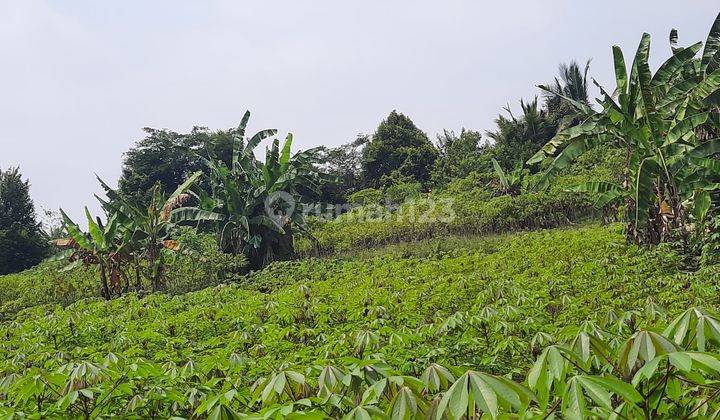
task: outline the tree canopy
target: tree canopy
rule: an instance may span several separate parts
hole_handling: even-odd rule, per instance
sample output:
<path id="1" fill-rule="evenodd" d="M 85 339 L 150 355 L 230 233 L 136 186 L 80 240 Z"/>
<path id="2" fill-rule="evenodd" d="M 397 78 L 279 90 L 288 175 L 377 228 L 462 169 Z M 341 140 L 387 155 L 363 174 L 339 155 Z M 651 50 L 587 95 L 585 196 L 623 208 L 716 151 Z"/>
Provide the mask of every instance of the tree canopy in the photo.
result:
<path id="1" fill-rule="evenodd" d="M 47 250 L 45 238 L 36 219 L 34 206 L 29 194 L 30 185 L 28 180 L 23 181 L 19 168 L 11 168 L 5 171 L 0 170 L 0 274 L 5 274 L 22 270 L 33 266 L 39 262 L 45 257 Z"/>
<path id="2" fill-rule="evenodd" d="M 429 181 L 432 167 L 438 156 L 437 150 L 430 141 L 425 133 L 416 126 L 409 117 L 394 110 L 381 122 L 363 154 L 363 176 L 367 184 L 371 186 L 378 186 L 384 176 L 390 176 L 396 171 L 403 176 L 409 176 L 423 183 Z"/>
<path id="3" fill-rule="evenodd" d="M 182 184 L 189 175 L 199 170 L 208 171 L 201 158 L 211 156 L 224 162 L 230 164 L 232 153 L 232 140 L 233 130 L 227 130 L 211 131 L 203 127 L 194 127 L 190 133 L 183 134 L 163 129 L 145 128 L 146 136 L 125 154 L 121 177 L 118 183 L 119 189 L 122 194 L 140 203 L 149 203 L 151 196 L 151 191 L 154 185 L 159 182 L 166 191 L 172 191 Z"/>

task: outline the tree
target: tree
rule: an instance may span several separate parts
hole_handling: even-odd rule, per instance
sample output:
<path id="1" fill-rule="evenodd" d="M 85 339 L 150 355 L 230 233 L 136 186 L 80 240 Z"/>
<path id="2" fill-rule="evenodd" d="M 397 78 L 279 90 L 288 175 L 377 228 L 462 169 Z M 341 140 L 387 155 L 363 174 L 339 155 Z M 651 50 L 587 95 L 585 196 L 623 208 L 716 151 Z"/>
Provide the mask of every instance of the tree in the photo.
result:
<path id="1" fill-rule="evenodd" d="M 208 171 L 201 158 L 210 156 L 229 164 L 232 156 L 232 130 L 223 130 L 212 132 L 204 127 L 194 127 L 190 133 L 183 134 L 172 131 L 149 128 L 144 129 L 147 135 L 125 154 L 121 176 L 118 183 L 120 193 L 134 201 L 147 205 L 151 199 L 151 191 L 156 183 L 160 183 L 163 189 L 167 191 L 173 191 L 187 179 L 190 175 L 199 170 Z"/>
<path id="2" fill-rule="evenodd" d="M 454 131 L 444 130 L 442 135 L 438 135 L 437 147 L 439 152 L 439 157 L 436 161 L 432 176 L 436 184 L 443 184 L 453 179 L 462 178 L 467 176 L 472 172 L 488 166 L 490 159 L 487 146 L 482 144 L 482 137 L 479 132 L 470 130 L 463 128 L 458 136 Z"/>
<path id="3" fill-rule="evenodd" d="M 438 152 L 425 134 L 406 116 L 393 110 L 386 119 L 381 122 L 371 140 L 364 150 L 362 168 L 363 178 L 368 186 L 378 187 L 383 176 L 390 176 L 396 171 L 403 176 L 409 176 L 422 183 L 427 183 L 430 178 L 431 169 L 438 156 Z"/>
<path id="4" fill-rule="evenodd" d="M 547 110 L 539 106 L 537 97 L 528 102 L 521 100 L 520 104 L 522 112 L 521 117 L 516 117 L 508 107 L 504 108 L 510 116 L 499 115 L 495 121 L 497 130 L 487 132 L 488 137 L 493 140 L 492 156 L 497 159 L 501 166 L 507 169 L 515 168 L 531 157 L 538 148 L 552 138 L 557 129 L 557 122 L 549 116 Z"/>
<path id="5" fill-rule="evenodd" d="M 564 97 L 585 118 L 582 124 L 561 131 L 527 162 L 537 163 L 548 158 L 553 158 L 537 187 L 545 188 L 557 173 L 587 151 L 599 146 L 625 149 L 625 179 L 622 185 L 594 182 L 576 186 L 575 190 L 598 194 L 600 204 L 623 200 L 628 239 L 638 243 L 654 244 L 671 239 L 675 230 L 684 236 L 687 231 L 685 227 L 691 216 L 698 222 L 702 222 L 712 204 L 712 195 L 720 186 L 720 163 L 714 156 L 720 151 L 720 139 L 707 139 L 697 133 L 716 130 L 719 125 L 716 119 L 717 95 L 720 90 L 720 15 L 717 16 L 700 59 L 695 57 L 702 47 L 702 42 L 684 48 L 675 48 L 671 32 L 672 56 L 660 66 L 653 76 L 649 66 L 650 35 L 643 34 L 629 74 L 620 47 L 613 47 L 616 82 L 617 87 L 611 95 L 601 87 L 603 111 L 595 112 L 583 103 Z"/>
<path id="6" fill-rule="evenodd" d="M 320 147 L 318 150 L 318 157 L 322 171 L 333 178 L 334 182 L 324 183 L 321 187 L 320 201 L 331 203 L 345 203 L 348 196 L 362 187 L 362 163 L 363 149 L 370 140 L 369 136 L 360 133 L 355 140 L 351 142 L 335 148 Z"/>
<path id="7" fill-rule="evenodd" d="M 222 160 L 203 159 L 210 172 L 211 195 L 207 195 L 203 190 L 199 191 L 199 205 L 178 210 L 177 217 L 193 221 L 216 223 L 220 246 L 224 252 L 247 255 L 251 269 L 258 269 L 273 261 L 294 257 L 293 229 L 304 229 L 306 224 L 301 206 L 302 199 L 308 190 L 319 192 L 317 148 L 291 155 L 292 135 L 288 135 L 281 149 L 278 139 L 274 139 L 272 146 L 266 153 L 264 162 L 257 161 L 253 151 L 261 141 L 277 134 L 277 129 L 262 130 L 251 137 L 245 137 L 245 131 L 251 113 L 246 112 L 239 126 L 233 133 L 233 146 L 232 161 L 230 167 Z"/>
<path id="8" fill-rule="evenodd" d="M 589 97 L 587 79 L 590 64 L 590 60 L 587 61 L 582 72 L 577 62 L 573 60 L 569 64 L 561 63 L 559 66 L 559 77 L 555 78 L 553 83 L 543 86 L 544 94 L 545 106 L 551 118 L 558 122 L 559 126 L 563 127 L 576 124 L 580 122 L 575 117 L 578 115 L 575 109 L 566 102 L 562 97 L 566 97 L 584 104 L 589 104 Z"/>
<path id="9" fill-rule="evenodd" d="M 122 223 L 122 233 L 130 238 L 135 257 L 145 262 L 145 276 L 150 282 L 153 291 L 160 291 L 165 289 L 165 262 L 162 250 L 166 248 L 172 250 L 179 244 L 171 238 L 177 225 L 186 220 L 182 217 L 184 207 L 193 197 L 189 192 L 190 188 L 194 186 L 203 174 L 200 170 L 190 176 L 167 197 L 161 183 L 156 183 L 151 192 L 151 199 L 148 206 L 139 206 L 129 200 L 121 194 L 111 190 L 105 183 L 101 181 L 108 194 L 109 202 L 103 202 L 103 206 Z"/>
<path id="10" fill-rule="evenodd" d="M 101 295 L 108 301 L 111 297 L 111 288 L 120 284 L 120 279 L 124 273 L 122 266 L 131 258 L 128 249 L 131 243 L 129 235 L 124 235 L 120 228 L 121 223 L 116 214 L 110 216 L 105 224 L 99 217 L 93 218 L 86 206 L 85 210 L 88 226 L 88 232 L 83 232 L 79 226 L 70 219 L 64 211 L 60 210 L 63 218 L 68 238 L 53 240 L 53 244 L 66 250 L 62 255 L 68 258 L 70 265 L 66 266 L 67 271 L 81 264 L 86 266 L 95 265 L 99 267 Z"/>
<path id="11" fill-rule="evenodd" d="M 151 203 L 147 206 L 138 206 L 97 178 L 106 191 L 109 201 L 98 198 L 108 216 L 105 224 L 99 217 L 93 218 L 86 207 L 85 211 L 89 230 L 85 232 L 61 210 L 63 225 L 69 237 L 53 240 L 53 244 L 66 250 L 62 253 L 72 263 L 65 269 L 71 269 L 78 265 L 98 265 L 101 283 L 101 295 L 106 299 L 110 299 L 115 291 L 121 288 L 121 280 L 125 281 L 124 290 L 130 290 L 130 283 L 127 271 L 132 266 L 135 270 L 135 281 L 137 291 L 141 288 L 140 274 L 142 261 L 145 263 L 145 277 L 150 281 L 153 292 L 165 289 L 163 248 L 175 250 L 179 244 L 170 238 L 176 223 L 183 222 L 182 214 L 177 217 L 173 217 L 183 211 L 183 205 L 192 197 L 185 192 L 200 178 L 203 172 L 197 171 L 186 180 L 167 198 L 159 182 L 151 189 Z"/>
<path id="12" fill-rule="evenodd" d="M 11 168 L 6 171 L 0 170 L 0 274 L 5 274 L 20 271 L 36 265 L 46 256 L 48 248 L 46 240 L 37 221 L 33 203 L 29 195 L 30 184 L 28 180 L 23 181 L 19 168 Z"/>
<path id="13" fill-rule="evenodd" d="M 517 117 L 513 114 L 509 107 L 504 108 L 509 116 L 499 115 L 495 122 L 497 126 L 496 130 L 487 132 L 487 136 L 494 141 L 491 154 L 505 170 L 512 170 L 520 166 L 561 129 L 576 125 L 582 121 L 575 107 L 569 105 L 563 98 L 569 98 L 579 103 L 588 105 L 587 75 L 589 70 L 589 60 L 582 71 L 576 61 L 572 61 L 568 64 L 559 64 L 559 75 L 552 83 L 540 87 L 544 92 L 541 104 L 536 97 L 530 101 L 520 100 L 521 115 Z M 486 161 L 484 168 L 488 165 Z"/>

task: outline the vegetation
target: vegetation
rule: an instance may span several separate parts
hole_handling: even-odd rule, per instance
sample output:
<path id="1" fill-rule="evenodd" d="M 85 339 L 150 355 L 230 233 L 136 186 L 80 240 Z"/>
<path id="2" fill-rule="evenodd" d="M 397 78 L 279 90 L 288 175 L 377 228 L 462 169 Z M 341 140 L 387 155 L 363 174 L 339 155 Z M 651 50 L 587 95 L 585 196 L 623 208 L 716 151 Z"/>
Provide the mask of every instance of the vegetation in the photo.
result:
<path id="1" fill-rule="evenodd" d="M 157 184 L 152 190 L 151 201 L 147 208 L 140 208 L 102 182 L 112 203 L 101 200 L 109 216 L 106 224 L 98 217 L 95 221 L 85 207 L 89 232 L 85 232 L 61 210 L 67 232 L 70 237 L 52 241 L 57 246 L 68 250 L 57 257 L 65 256 L 72 263 L 65 269 L 72 269 L 79 265 L 97 265 L 99 269 L 102 296 L 109 300 L 114 294 L 125 293 L 131 289 L 128 269 L 135 269 L 135 290 L 143 289 L 140 275 L 141 269 L 150 283 L 153 291 L 163 290 L 165 286 L 165 272 L 163 248 L 177 249 L 178 245 L 176 241 L 170 239 L 170 235 L 176 223 L 186 221 L 183 204 L 191 197 L 186 192 L 200 176 L 199 172 L 194 174 L 183 184 L 178 187 L 169 197 L 165 197 L 161 185 Z"/>
<path id="2" fill-rule="evenodd" d="M 122 173 L 118 183 L 120 193 L 137 203 L 148 204 L 151 198 L 149 194 L 158 182 L 165 191 L 173 191 L 195 172 L 206 170 L 201 157 L 213 156 L 230 164 L 232 150 L 232 140 L 233 130 L 221 130 L 213 132 L 203 127 L 194 127 L 190 133 L 183 134 L 172 131 L 149 128 L 145 128 L 146 137 L 140 141 L 126 153 L 123 160 Z"/>
<path id="3" fill-rule="evenodd" d="M 406 116 L 394 110 L 374 131 L 338 148 L 318 148 L 292 153 L 292 133 L 281 143 L 273 128 L 246 135 L 249 111 L 235 128 L 214 132 L 197 127 L 189 134 L 147 129 L 148 136 L 127 154 L 117 191 L 104 182 L 103 217 L 93 217 L 86 208 L 86 230 L 61 211 L 62 221 L 43 235 L 18 169 L 0 173 L 0 270 L 25 268 L 37 261 L 23 255 L 22 266 L 7 250 L 22 249 L 22 234 L 43 250 L 48 239 L 63 252 L 31 269 L 0 277 L 0 418 L 396 418 L 459 419 L 496 418 L 720 418 L 720 164 L 720 14 L 705 43 L 679 48 L 676 30 L 670 36 L 672 56 L 652 75 L 648 63 L 650 38 L 644 35 L 629 71 L 620 48 L 613 48 L 617 87 L 611 94 L 601 88 L 600 111 L 591 106 L 588 93 L 589 65 L 565 64 L 540 99 L 520 100 L 522 114 L 498 117 L 485 142 L 478 130 L 444 131 L 436 145 Z M 265 139 L 270 144 L 261 160 L 254 152 Z"/>
<path id="4" fill-rule="evenodd" d="M 540 192 L 523 189 L 523 184 L 533 183 L 541 174 L 532 176 L 519 169 L 510 174 L 504 173 L 506 185 L 496 172 L 472 173 L 466 178 L 455 180 L 429 194 L 420 194 L 408 184 L 399 184 L 405 191 L 406 201 L 394 206 L 392 198 L 395 187 L 383 189 L 365 189 L 351 195 L 348 200 L 357 206 L 350 211 L 330 220 L 313 220 L 310 228 L 311 237 L 303 237 L 297 243 L 298 251 L 306 255 L 322 255 L 407 241 L 415 241 L 439 236 L 456 235 L 478 235 L 564 226 L 605 215 L 605 210 L 597 208 L 590 197 L 582 193 L 566 191 L 570 185 L 589 180 L 612 182 L 616 179 L 615 170 L 619 156 L 615 153 L 597 150 L 580 160 L 561 176 L 551 190 Z"/>
<path id="5" fill-rule="evenodd" d="M 364 184 L 362 176 L 362 153 L 365 146 L 370 140 L 369 136 L 360 134 L 354 141 L 334 148 L 330 148 L 322 146 L 318 148 L 318 161 L 320 162 L 321 170 L 329 176 L 334 178 L 335 182 L 328 182 L 320 185 L 321 192 L 320 201 L 327 203 L 345 203 L 349 195 L 363 188 Z"/>
<path id="6" fill-rule="evenodd" d="M 45 237 L 36 218 L 34 206 L 29 194 L 30 185 L 28 180 L 23 181 L 19 168 L 12 168 L 5 171 L 0 170 L 0 275 L 19 271 L 33 266 L 40 262 L 47 254 L 48 250 Z"/>
<path id="7" fill-rule="evenodd" d="M 482 142 L 482 136 L 478 131 L 467 130 L 463 128 L 459 135 L 452 131 L 444 130 L 443 134 L 438 136 L 438 144 L 439 158 L 437 159 L 432 175 L 434 183 L 438 185 L 444 185 L 453 180 L 467 177 L 471 173 L 487 166 L 488 162 L 488 157 L 487 148 Z"/>
<path id="8" fill-rule="evenodd" d="M 319 195 L 318 182 L 319 176 L 315 167 L 317 150 L 312 150 L 291 155 L 292 135 L 288 135 L 281 150 L 277 138 L 266 153 L 265 162 L 259 163 L 252 152 L 262 140 L 275 134 L 277 130 L 263 130 L 246 140 L 244 133 L 250 115 L 247 111 L 233 138 L 232 164 L 228 166 L 221 160 L 216 161 L 206 160 L 211 175 L 210 180 L 212 196 L 201 193 L 198 208 L 186 208 L 180 211 L 183 219 L 199 221 L 218 221 L 219 245 L 224 252 L 248 255 L 251 268 L 260 268 L 273 261 L 292 258 L 294 254 L 293 239 L 293 226 L 303 230 L 305 223 L 302 212 L 294 210 L 301 206 L 302 192 Z"/>
<path id="9" fill-rule="evenodd" d="M 702 42 L 682 49 L 673 45 L 673 55 L 652 75 L 648 64 L 650 41 L 648 33 L 643 35 L 628 76 L 625 60 L 619 47 L 613 47 L 617 88 L 611 95 L 601 87 L 603 109 L 598 112 L 571 98 L 565 98 L 585 119 L 582 124 L 561 131 L 528 162 L 536 163 L 547 157 L 554 157 L 539 187 L 544 187 L 554 175 L 583 153 L 599 145 L 622 148 L 626 151 L 624 184 L 591 182 L 576 186 L 574 190 L 597 193 L 602 204 L 623 199 L 628 237 L 640 243 L 656 244 L 687 233 L 687 225 L 692 221 L 700 227 L 712 205 L 712 194 L 719 186 L 720 167 L 713 156 L 720 151 L 720 140 L 703 135 L 719 127 L 717 93 L 720 88 L 720 71 L 715 57 L 720 55 L 720 15 L 711 30 L 701 56 L 697 58 Z M 676 31 L 671 34 L 671 42 L 677 41 Z"/>
<path id="10" fill-rule="evenodd" d="M 544 413 L 612 410 L 633 418 L 647 408 L 670 416 L 688 414 L 696 407 L 708 416 L 719 407 L 714 399 L 699 405 L 714 392 L 717 336 L 712 312 L 682 312 L 693 305 L 716 311 L 717 266 L 689 275 L 680 270 L 679 258 L 668 252 L 649 253 L 623 243 L 620 227 L 592 227 L 469 240 L 446 245 L 440 240 L 382 250 L 344 260 L 309 260 L 275 264 L 236 283 L 173 297 L 160 293 L 140 299 L 133 294 L 110 302 L 80 301 L 66 308 L 41 306 L 22 311 L 0 331 L 7 339 L 0 346 L 5 411 L 52 415 L 67 412 L 75 416 L 212 416 L 214 411 L 246 413 L 311 412 L 319 416 L 337 417 L 366 410 L 374 416 L 400 409 L 404 397 L 419 416 L 435 414 L 442 406 L 450 419 L 459 417 L 458 411 Z M 461 403 L 464 380 L 499 396 L 507 386 L 523 397 L 517 405 L 498 397 L 498 403 Z M 627 355 L 624 341 L 641 346 L 643 351 Z M 699 325 L 707 325 L 703 348 L 696 339 Z M 648 391 L 667 380 L 666 392 Z M 572 408 L 577 399 L 585 404 Z"/>
<path id="11" fill-rule="evenodd" d="M 429 181 L 431 170 L 438 154 L 424 132 L 423 134 L 408 117 L 394 110 L 378 127 L 372 138 L 363 152 L 363 176 L 366 183 L 371 186 L 377 186 L 385 184 L 383 177 L 409 176 L 422 183 Z"/>

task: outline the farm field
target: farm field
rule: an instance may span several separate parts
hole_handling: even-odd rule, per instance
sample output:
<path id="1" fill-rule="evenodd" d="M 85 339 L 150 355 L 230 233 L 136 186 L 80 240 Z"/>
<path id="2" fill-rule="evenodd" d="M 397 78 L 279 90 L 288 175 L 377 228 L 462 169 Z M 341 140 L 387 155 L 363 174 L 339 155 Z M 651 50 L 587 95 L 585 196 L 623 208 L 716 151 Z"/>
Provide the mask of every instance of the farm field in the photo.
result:
<path id="1" fill-rule="evenodd" d="M 52 413 L 190 417 L 213 409 L 210 400 L 237 412 L 257 411 L 268 414 L 295 404 L 301 412 L 323 414 L 317 407 L 348 413 L 355 401 L 324 402 L 328 377 L 355 370 L 361 383 L 369 380 L 366 375 L 421 378 L 428 368 L 437 369 L 442 384 L 448 385 L 442 374 L 458 377 L 467 370 L 511 377 L 522 383 L 536 356 L 549 344 L 572 341 L 580 332 L 593 328 L 618 340 L 645 326 L 658 331 L 689 307 L 718 308 L 720 266 L 689 274 L 680 271 L 677 259 L 666 253 L 647 253 L 624 243 L 619 226 L 590 225 L 572 229 L 561 229 L 483 238 L 460 238 L 396 245 L 379 252 L 334 259 L 317 259 L 275 264 L 237 284 L 222 285 L 178 296 L 152 295 L 141 298 L 132 295 L 108 301 L 97 299 L 83 300 L 64 308 L 48 304 L 24 310 L 2 324 L 0 352 L 4 413 L 33 412 L 39 407 Z M 415 379 L 419 397 L 431 404 L 438 390 L 426 373 L 425 379 Z M 383 409 L 392 404 L 379 396 L 375 406 Z M 368 382 L 359 385 L 363 392 L 371 388 Z M 268 387 L 267 380 L 282 381 Z"/>

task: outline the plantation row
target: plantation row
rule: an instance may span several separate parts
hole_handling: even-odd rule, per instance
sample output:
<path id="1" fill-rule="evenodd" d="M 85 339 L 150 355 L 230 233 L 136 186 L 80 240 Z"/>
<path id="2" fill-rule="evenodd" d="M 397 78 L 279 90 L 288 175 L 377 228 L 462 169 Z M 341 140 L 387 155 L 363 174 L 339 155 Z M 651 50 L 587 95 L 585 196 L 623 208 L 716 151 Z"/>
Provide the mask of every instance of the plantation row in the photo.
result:
<path id="1" fill-rule="evenodd" d="M 602 211 L 596 208 L 587 195 L 563 191 L 563 186 L 584 179 L 612 179 L 611 168 L 616 159 L 601 154 L 585 161 L 591 169 L 583 169 L 580 165 L 573 167 L 575 174 L 562 176 L 555 190 L 543 193 L 524 192 L 515 196 L 503 195 L 493 178 L 484 178 L 475 174 L 454 182 L 439 191 L 415 197 L 402 197 L 407 200 L 389 213 L 373 212 L 385 197 L 379 194 L 377 199 L 331 221 L 312 220 L 308 235 L 299 236 L 295 242 L 296 251 L 305 256 L 355 252 L 381 245 L 455 235 L 487 234 L 563 226 L 597 217 Z M 172 274 L 164 277 L 166 291 L 172 294 L 182 293 L 234 280 L 242 280 L 246 261 L 242 254 L 235 256 L 218 250 L 214 235 L 198 233 L 187 227 L 175 231 L 174 236 L 178 250 L 160 250 L 165 272 Z M 0 277 L 0 313 L 8 317 L 22 308 L 47 303 L 69 304 L 83 298 L 98 296 L 101 292 L 98 287 L 98 268 L 93 265 L 66 270 L 60 261 L 46 262 L 31 270 Z M 111 290 L 115 295 L 120 293 L 118 287 Z"/>
<path id="2" fill-rule="evenodd" d="M 694 324 L 667 335 L 678 347 L 639 329 L 655 326 L 658 332 L 691 305 L 717 310 L 719 266 L 709 267 L 694 274 L 682 273 L 680 258 L 668 252 L 648 253 L 624 244 L 619 227 L 590 226 L 574 230 L 560 230 L 481 239 L 456 239 L 443 249 L 443 240 L 390 247 L 379 257 L 368 253 L 349 260 L 311 260 L 275 264 L 236 283 L 178 296 L 153 294 L 140 299 L 132 295 L 111 301 L 85 300 L 66 307 L 40 306 L 24 310 L 0 328 L 4 340 L 0 346 L 0 402 L 8 412 L 42 413 L 51 416 L 68 413 L 74 416 L 123 415 L 233 418 L 235 412 L 258 412 L 270 416 L 300 412 L 327 417 L 379 415 L 379 410 L 395 416 L 427 415 L 440 411 L 455 419 L 470 406 L 483 413 L 528 411 L 537 414 L 553 409 L 573 413 L 573 388 L 603 388 L 583 402 L 595 410 L 619 409 L 629 416 L 642 411 L 649 384 L 662 379 L 668 361 L 680 365 L 676 374 L 712 385 L 714 362 L 696 352 L 715 349 L 717 320 L 702 316 L 700 337 Z M 656 410 L 675 413 L 693 409 L 672 403 L 707 392 L 678 380 Z M 635 393 L 608 377 L 629 382 L 636 372 L 635 360 L 648 361 L 655 355 L 684 350 L 693 352 L 658 360 L 660 373 L 644 372 Z M 621 344 L 632 335 L 638 351 L 627 356 Z M 717 405 L 714 401 L 695 412 L 706 413 Z M 544 372 L 531 381 L 528 370 Z M 571 347 L 548 347 L 564 341 Z M 626 365 L 627 374 L 612 373 Z M 550 365 L 532 369 L 533 363 Z M 463 396 L 465 387 L 474 397 Z"/>
<path id="3" fill-rule="evenodd" d="M 43 416 L 76 416 L 205 417 L 212 419 L 265 418 L 329 418 L 342 416 L 348 419 L 388 418 L 462 419 L 482 414 L 496 418 L 499 414 L 516 413 L 523 418 L 545 418 L 557 412 L 568 418 L 600 417 L 607 418 L 647 418 L 659 416 L 716 418 L 720 413 L 720 406 L 714 400 L 720 392 L 715 379 L 720 373 L 720 355 L 704 351 L 709 348 L 716 349 L 720 342 L 720 319 L 693 307 L 673 320 L 663 333 L 636 329 L 634 314 L 599 325 L 583 324 L 569 343 L 548 345 L 537 357 L 522 381 L 512 379 L 521 376 L 516 372 L 501 376 L 431 363 L 417 376 L 408 375 L 387 365 L 378 353 L 363 360 L 349 357 L 308 367 L 301 371 L 283 367 L 247 385 L 247 359 L 234 351 L 227 359 L 216 356 L 197 363 L 190 360 L 180 366 L 172 362 L 160 364 L 138 358 L 129 360 L 110 352 L 101 362 L 69 362 L 50 372 L 30 367 L 24 376 L 9 374 L 0 381 L 0 389 L 15 408 L 0 408 L 4 417 L 24 416 L 23 406 L 32 414 Z M 372 333 L 358 334 L 356 348 L 374 344 Z M 539 334 L 533 345 L 538 352 L 543 345 L 554 341 L 551 335 Z M 453 328 L 478 328 L 489 318 L 479 319 L 465 327 L 456 323 Z M 23 363 L 22 357 L 16 357 L 12 362 Z"/>

